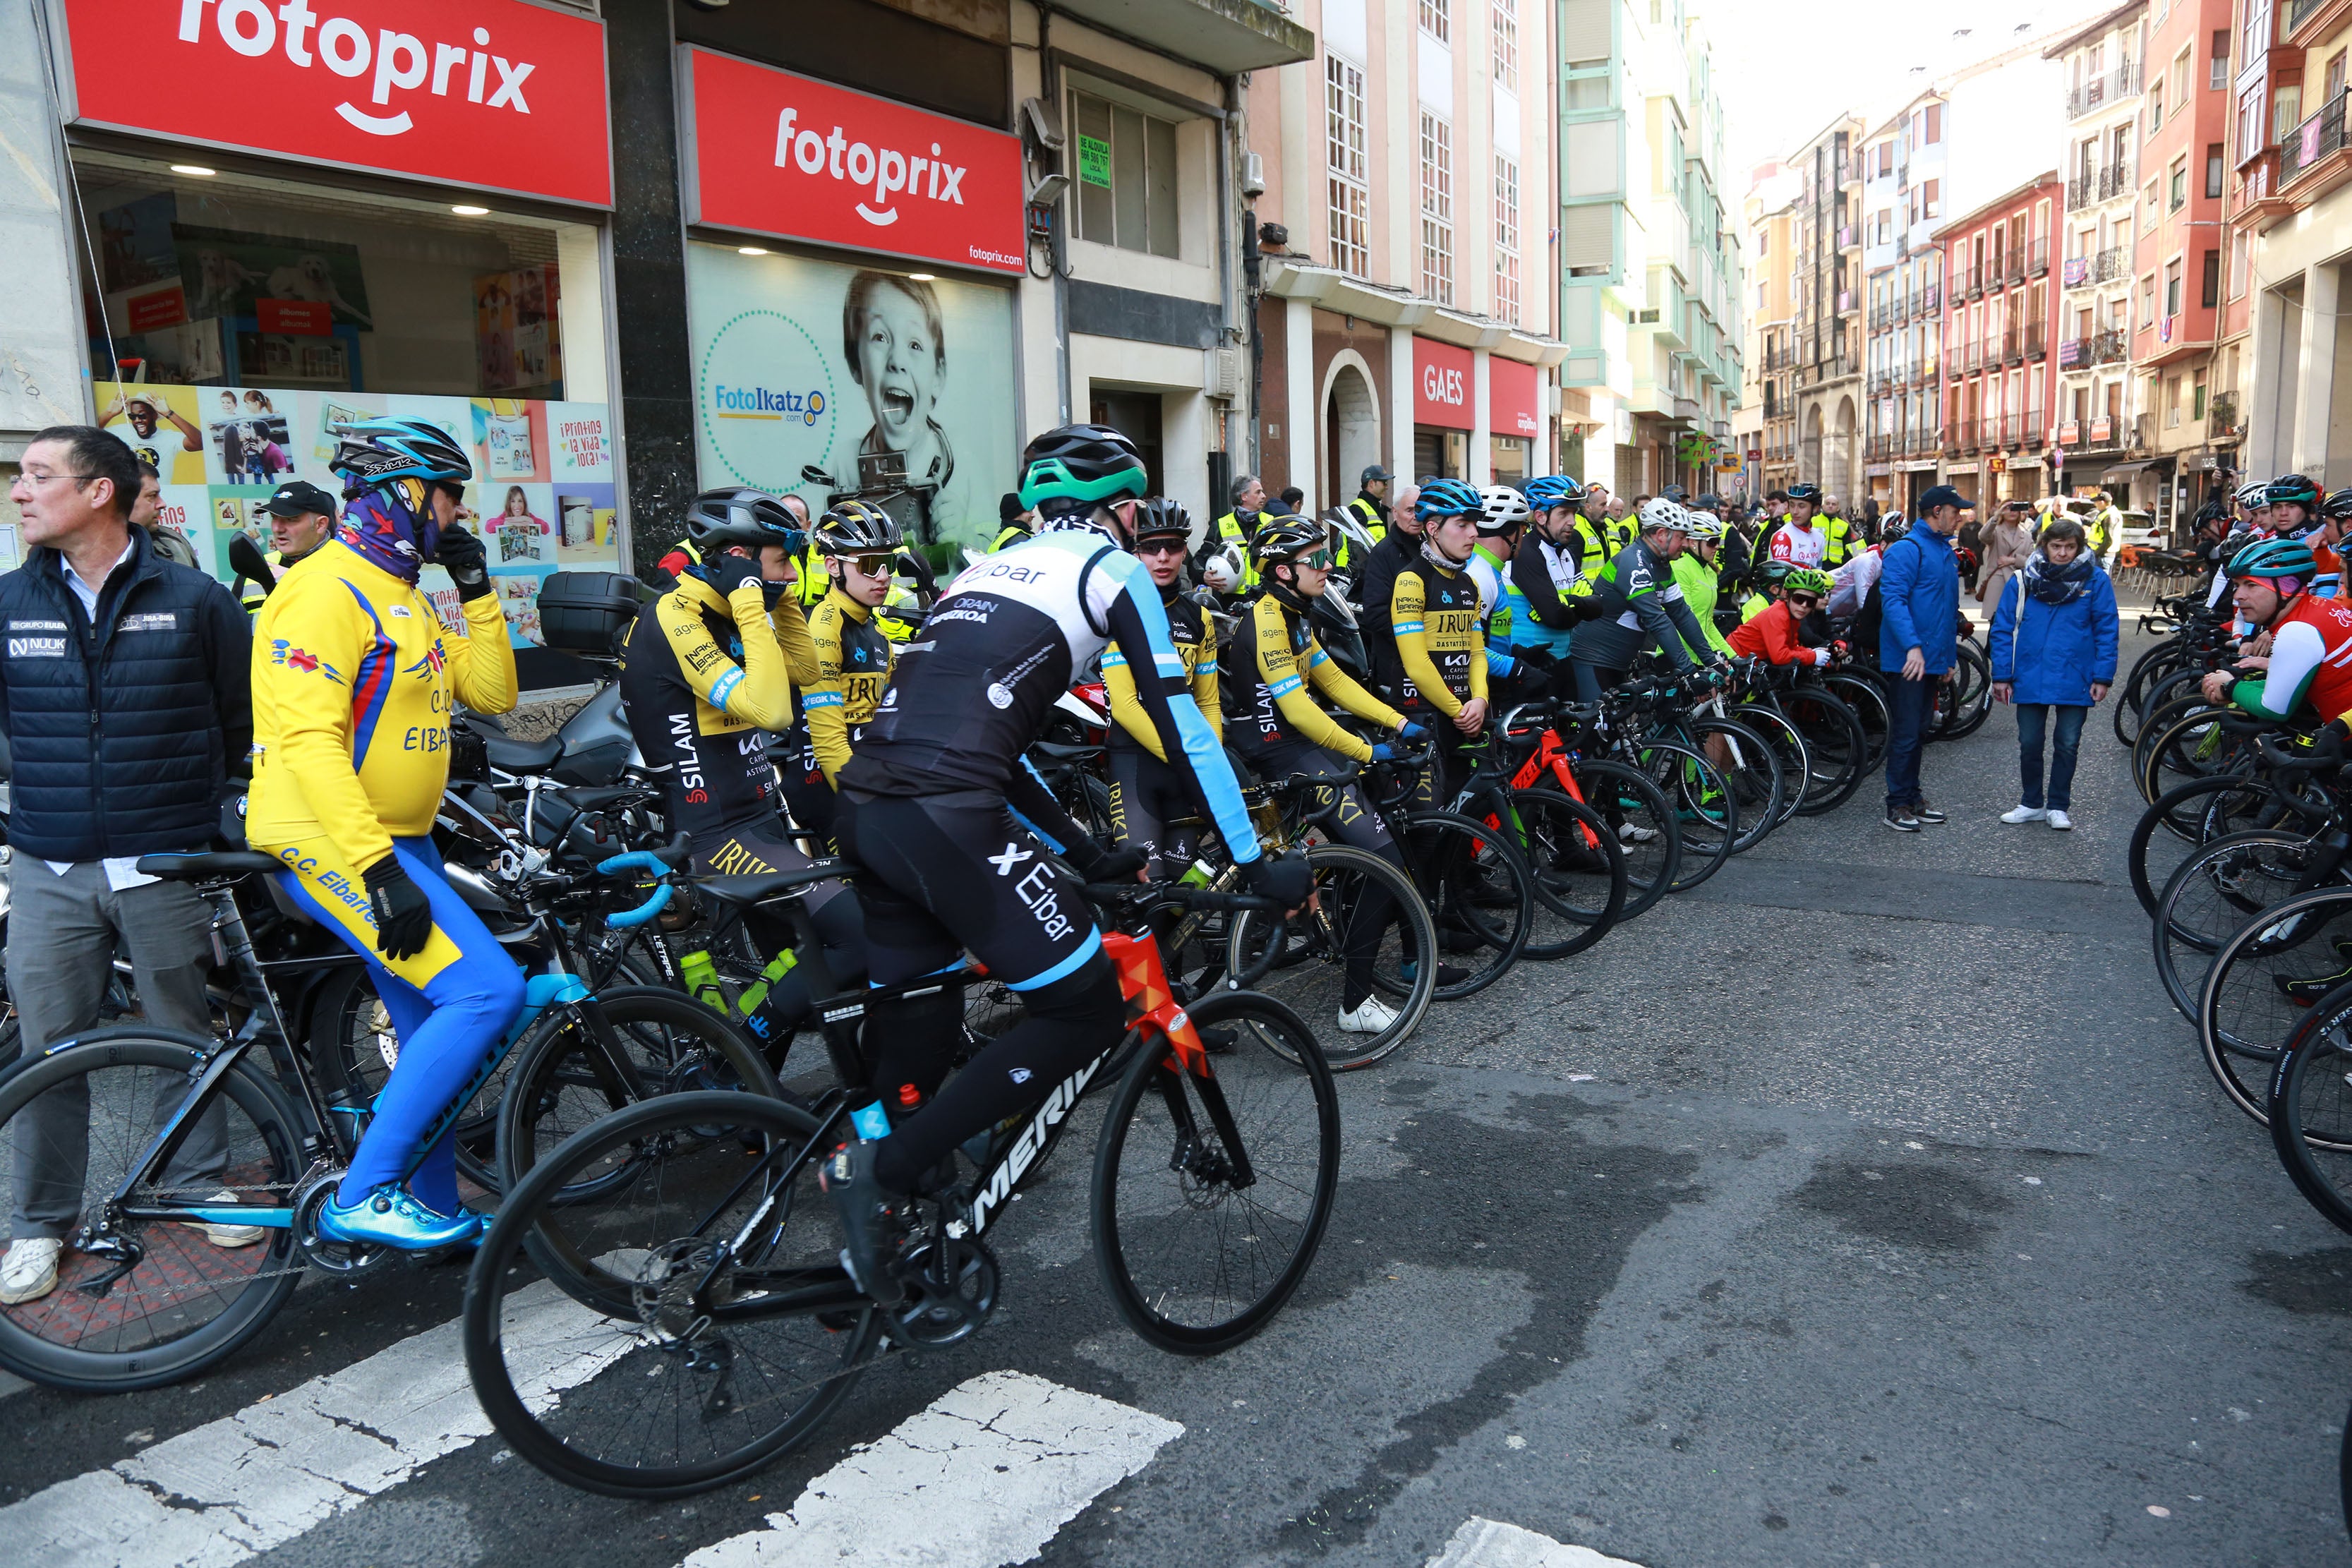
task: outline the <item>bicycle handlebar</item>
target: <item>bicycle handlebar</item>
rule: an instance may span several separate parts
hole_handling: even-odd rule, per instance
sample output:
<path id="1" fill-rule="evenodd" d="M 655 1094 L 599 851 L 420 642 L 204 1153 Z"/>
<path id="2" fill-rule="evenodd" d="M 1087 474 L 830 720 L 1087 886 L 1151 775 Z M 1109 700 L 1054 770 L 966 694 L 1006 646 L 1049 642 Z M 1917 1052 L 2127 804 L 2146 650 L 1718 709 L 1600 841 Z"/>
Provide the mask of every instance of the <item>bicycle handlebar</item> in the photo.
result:
<path id="1" fill-rule="evenodd" d="M 2266 765 L 2278 772 L 2315 772 L 2341 766 L 2346 760 L 2341 746 L 2324 730 L 2314 742 L 2315 754 L 2299 757 L 2281 744 L 2274 731 L 2259 733 L 2254 737 L 2256 746 Z"/>
<path id="2" fill-rule="evenodd" d="M 618 875 L 626 871 L 646 871 L 659 879 L 651 896 L 637 907 L 605 916 L 606 925 L 627 930 L 652 921 L 667 907 L 676 890 L 668 877 L 685 863 L 690 852 L 690 837 L 682 832 L 659 850 L 632 850 L 601 861 L 596 869 L 604 875 Z"/>
<path id="3" fill-rule="evenodd" d="M 1101 904 L 1125 905 L 1150 902 L 1156 906 L 1172 905 L 1231 912 L 1256 910 L 1284 915 L 1287 910 L 1278 900 L 1250 893 L 1223 892 L 1192 887 L 1181 882 L 1137 882 L 1133 883 L 1086 884 L 1085 890 L 1089 899 Z"/>

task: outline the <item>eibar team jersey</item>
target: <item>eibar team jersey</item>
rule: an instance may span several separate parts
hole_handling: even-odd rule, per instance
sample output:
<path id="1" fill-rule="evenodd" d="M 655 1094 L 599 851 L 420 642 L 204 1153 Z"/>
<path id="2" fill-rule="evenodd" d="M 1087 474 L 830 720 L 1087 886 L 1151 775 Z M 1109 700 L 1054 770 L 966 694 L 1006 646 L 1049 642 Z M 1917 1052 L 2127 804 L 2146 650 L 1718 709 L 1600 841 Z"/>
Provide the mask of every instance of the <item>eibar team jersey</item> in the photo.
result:
<path id="1" fill-rule="evenodd" d="M 728 595 L 688 574 L 640 610 L 624 642 L 621 688 L 633 736 L 649 768 L 664 779 L 673 825 L 698 837 L 753 821 L 775 811 L 776 775 L 767 753 L 763 731 L 789 730 L 793 719 L 793 685 L 814 685 L 818 668 L 806 621 L 788 598 L 771 614 L 760 582 L 748 580 Z"/>
<path id="2" fill-rule="evenodd" d="M 1452 718 L 1469 701 L 1486 698 L 1488 671 L 1481 626 L 1482 610 L 1479 588 L 1468 574 L 1437 565 L 1424 553 L 1400 570 L 1390 597 L 1390 623 L 1394 636 L 1396 669 L 1389 683 L 1412 705 L 1423 702 Z"/>
<path id="3" fill-rule="evenodd" d="M 1247 742 L 1261 748 L 1289 741 L 1304 741 L 1361 763 L 1371 761 L 1371 746 L 1345 730 L 1318 706 L 1309 689 L 1323 694 L 1355 717 L 1392 731 L 1402 727 L 1403 716 L 1355 682 L 1321 648 L 1305 616 L 1293 612 L 1268 590 L 1251 605 L 1248 638 L 1251 654 L 1247 673 L 1238 672 L 1233 684 L 1238 724 L 1247 727 Z"/>
<path id="4" fill-rule="evenodd" d="M 1138 560 L 1094 530 L 1056 529 L 982 558 L 966 568 L 934 605 L 919 640 L 901 646 L 896 672 L 839 784 L 870 795 L 922 797 L 969 792 L 1003 796 L 1014 767 L 1076 672 L 1116 641 L 1133 668 L 1148 658 L 1160 679 L 1136 682 L 1138 697 L 1171 763 L 1182 773 L 1237 863 L 1258 858 L 1258 841 L 1216 734 L 1187 693 L 1170 694 L 1165 681 L 1185 675 L 1157 588 Z"/>
<path id="5" fill-rule="evenodd" d="M 331 542 L 287 571 L 255 619 L 252 667 L 256 765 L 246 826 L 250 842 L 270 851 L 324 834 L 349 867 L 364 869 L 392 853 L 392 839 L 429 834 L 448 778 L 448 722 L 454 701 L 488 715 L 511 710 L 518 692 L 515 658 L 497 594 L 464 600 L 465 634 L 446 633 L 425 594 L 339 542 Z"/>
<path id="6" fill-rule="evenodd" d="M 2306 700 L 2322 721 L 2352 714 L 2352 603 L 2339 598 L 2322 599 L 2305 592 L 2270 628 L 2273 638 L 2270 660 L 2263 680 L 2243 679 L 2232 688 L 2231 700 L 2244 710 L 2271 720 L 2288 721 Z"/>
<path id="7" fill-rule="evenodd" d="M 1771 536 L 1769 549 L 1770 558 L 1801 567 L 1820 567 L 1824 560 L 1828 550 L 1828 535 L 1821 527 L 1801 527 L 1792 521 L 1782 524 Z"/>
<path id="8" fill-rule="evenodd" d="M 1654 642 L 1680 670 L 1694 663 L 1687 648 L 1706 646 L 1706 639 L 1686 603 L 1669 563 L 1638 536 L 1596 574 L 1585 580 L 1601 617 L 1580 628 L 1572 644 L 1574 657 L 1599 667 L 1618 669 L 1629 668 L 1635 654 Z"/>
<path id="9" fill-rule="evenodd" d="M 1171 585 L 1159 592 L 1168 619 L 1172 641 L 1184 670 L 1181 676 L 1158 677 L 1171 695 L 1186 691 L 1213 730 L 1221 732 L 1220 671 L 1213 623 L 1199 600 Z M 1107 697 L 1114 721 L 1108 732 L 1108 746 L 1118 750 L 1143 750 L 1162 763 L 1167 761 L 1158 732 L 1139 697 L 1134 668 L 1115 639 L 1102 653 L 1101 667 Z"/>
<path id="10" fill-rule="evenodd" d="M 835 585 L 810 614 L 807 624 L 816 663 L 816 679 L 802 692 L 810 752 L 828 782 L 835 782 L 850 759 L 855 742 L 874 716 L 889 681 L 895 657 L 895 646 L 873 625 L 872 611 Z"/>

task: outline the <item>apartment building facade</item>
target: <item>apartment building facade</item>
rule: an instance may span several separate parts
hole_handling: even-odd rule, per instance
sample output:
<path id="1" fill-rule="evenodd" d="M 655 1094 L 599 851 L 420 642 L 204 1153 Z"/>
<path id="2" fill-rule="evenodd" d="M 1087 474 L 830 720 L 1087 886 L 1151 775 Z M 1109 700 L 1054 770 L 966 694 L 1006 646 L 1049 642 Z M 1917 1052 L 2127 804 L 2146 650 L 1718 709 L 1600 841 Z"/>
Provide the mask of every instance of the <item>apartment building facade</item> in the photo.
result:
<path id="1" fill-rule="evenodd" d="M 2130 0 L 2052 44 L 2046 52 L 2063 68 L 2066 203 L 2063 262 L 2063 328 L 2059 346 L 2060 392 L 2054 419 L 2067 485 L 2097 486 L 2108 467 L 2123 462 L 2133 434 L 2134 381 L 2129 365 L 2137 218 L 2142 170 L 2140 115 L 2147 12 L 2144 0 Z"/>
<path id="2" fill-rule="evenodd" d="M 1744 251 L 1748 264 L 1742 398 L 1734 416 L 1735 437 L 1743 460 L 1741 492 L 1750 500 L 1795 481 L 1798 430 L 1793 375 L 1794 269 L 1798 176 L 1776 160 L 1754 169 L 1744 205 Z"/>
<path id="3" fill-rule="evenodd" d="M 1863 163 L 1859 154 L 1865 129 L 1859 116 L 1843 111 L 1796 150 L 1788 161 L 1800 178 L 1791 269 L 1793 311 L 1788 335 L 1797 424 L 1796 477 L 1850 504 L 1864 491 L 1862 423 L 1865 390 L 1862 370 L 1865 315 L 1862 258 Z"/>
<path id="4" fill-rule="evenodd" d="M 2053 168 L 1938 228 L 1935 238 L 1944 256 L 1950 293 L 1938 326 L 1942 339 L 1943 479 L 1986 510 L 2003 500 L 2038 498 L 2050 489 L 2047 445 L 2048 416 L 2056 397 L 2059 373 L 2053 353 L 2062 300 L 2052 274 L 2051 241 L 2064 195 L 2059 174 Z M 1913 487 L 1905 503 L 1916 503 L 1918 487 Z"/>

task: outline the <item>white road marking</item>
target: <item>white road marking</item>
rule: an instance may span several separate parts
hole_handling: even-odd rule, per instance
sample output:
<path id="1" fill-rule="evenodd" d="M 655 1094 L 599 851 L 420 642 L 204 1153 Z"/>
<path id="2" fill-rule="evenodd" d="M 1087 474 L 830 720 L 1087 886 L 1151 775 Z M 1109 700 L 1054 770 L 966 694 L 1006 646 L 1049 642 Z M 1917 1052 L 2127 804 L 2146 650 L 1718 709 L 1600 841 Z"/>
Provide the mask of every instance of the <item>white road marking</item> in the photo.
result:
<path id="1" fill-rule="evenodd" d="M 760 1565 L 823 1563 L 858 1568 L 921 1564 L 921 1568 L 994 1568 L 1030 1561 L 1098 1495 L 1139 1470 L 1185 1429 L 1178 1423 L 1019 1372 L 996 1372 L 970 1380 L 812 1480 L 790 1511 L 770 1515 L 767 1528 L 730 1538 L 689 1555 L 683 1568 L 756 1568 Z"/>
<path id="2" fill-rule="evenodd" d="M 10 1560 L 62 1568 L 226 1568 L 303 1534 L 330 1517 L 407 1480 L 420 1467 L 491 1433 L 467 1379 L 458 1322 L 453 1321 L 398 1342 L 370 1358 L 142 1450 L 109 1468 L 85 1473 L 0 1510 L 0 1536 Z M 539 1368 L 536 1385 L 520 1390 L 535 1407 L 543 1407 L 625 1353 L 632 1342 L 600 1326 L 612 1322 L 541 1282 L 512 1297 L 505 1337 L 509 1364 Z"/>
<path id="3" fill-rule="evenodd" d="M 1425 1568 L 1642 1568 L 1628 1560 L 1607 1556 L 1584 1546 L 1561 1543 L 1549 1537 L 1514 1525 L 1474 1516 L 1459 1527 L 1442 1552 L 1428 1562 Z"/>

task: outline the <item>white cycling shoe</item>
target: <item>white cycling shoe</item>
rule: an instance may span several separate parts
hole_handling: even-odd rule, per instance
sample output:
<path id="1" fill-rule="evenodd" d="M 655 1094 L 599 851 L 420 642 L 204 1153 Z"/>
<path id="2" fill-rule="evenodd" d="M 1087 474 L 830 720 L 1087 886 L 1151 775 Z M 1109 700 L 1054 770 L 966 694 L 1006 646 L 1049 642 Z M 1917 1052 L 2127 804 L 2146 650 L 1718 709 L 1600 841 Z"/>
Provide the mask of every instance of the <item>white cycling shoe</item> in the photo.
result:
<path id="1" fill-rule="evenodd" d="M 1367 995 L 1356 1008 L 1341 1010 L 1338 1016 L 1339 1027 L 1345 1033 L 1378 1035 L 1392 1026 L 1400 1016 L 1394 1009 L 1388 1007 L 1377 995 Z"/>

